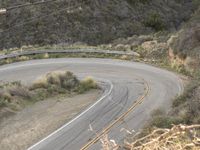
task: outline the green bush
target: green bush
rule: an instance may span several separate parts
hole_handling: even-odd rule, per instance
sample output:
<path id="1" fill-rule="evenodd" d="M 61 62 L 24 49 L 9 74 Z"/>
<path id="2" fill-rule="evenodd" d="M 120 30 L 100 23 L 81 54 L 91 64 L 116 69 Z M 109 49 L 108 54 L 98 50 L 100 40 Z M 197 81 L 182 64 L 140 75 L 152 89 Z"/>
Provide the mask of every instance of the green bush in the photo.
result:
<path id="1" fill-rule="evenodd" d="M 148 17 L 145 19 L 144 23 L 146 27 L 150 27 L 157 31 L 160 31 L 165 29 L 165 25 L 163 20 L 160 15 L 161 14 L 155 13 L 157 12 L 154 12 L 150 13 Z"/>
<path id="2" fill-rule="evenodd" d="M 4 98 L 0 97 L 0 108 L 3 107 L 4 107 L 8 104 L 7 103 Z"/>
<path id="3" fill-rule="evenodd" d="M 171 127 L 172 122 L 170 118 L 162 116 L 160 116 L 153 118 L 153 119 L 151 123 L 151 126 L 153 126 L 161 128 L 167 128 Z"/>
<path id="4" fill-rule="evenodd" d="M 173 102 L 173 107 L 176 107 L 186 102 L 187 100 L 187 96 L 186 95 L 182 95 L 180 96 L 179 96 L 176 98 L 175 99 Z"/>
<path id="5" fill-rule="evenodd" d="M 80 82 L 80 84 L 79 89 L 78 89 L 80 93 L 82 93 L 89 90 L 89 89 L 96 88 L 97 88 L 97 83 L 90 77 L 88 77 L 86 78 Z"/>
<path id="6" fill-rule="evenodd" d="M 129 4 L 134 5 L 138 4 L 139 3 L 145 4 L 151 2 L 151 0 L 126 0 Z"/>
<path id="7" fill-rule="evenodd" d="M 187 87 L 182 95 L 177 97 L 178 98 L 175 98 L 172 105 L 173 107 L 177 107 L 184 104 L 186 102 L 193 96 L 193 92 L 196 88 L 200 86 L 200 85 L 199 81 L 195 80 L 193 81 L 191 81 L 191 82 Z"/>
<path id="8" fill-rule="evenodd" d="M 197 7 L 200 6 L 200 1 L 198 0 L 192 0 L 193 5 L 195 8 L 199 8 Z"/>
<path id="9" fill-rule="evenodd" d="M 46 99 L 49 95 L 47 91 L 45 90 L 47 89 L 39 88 L 41 89 L 36 89 L 35 88 L 34 93 L 32 97 L 33 102 L 34 101 L 38 101 Z"/>
<path id="10" fill-rule="evenodd" d="M 0 108 L 3 107 L 7 106 L 8 103 L 11 102 L 11 98 L 12 99 L 10 94 L 5 90 L 0 89 Z"/>

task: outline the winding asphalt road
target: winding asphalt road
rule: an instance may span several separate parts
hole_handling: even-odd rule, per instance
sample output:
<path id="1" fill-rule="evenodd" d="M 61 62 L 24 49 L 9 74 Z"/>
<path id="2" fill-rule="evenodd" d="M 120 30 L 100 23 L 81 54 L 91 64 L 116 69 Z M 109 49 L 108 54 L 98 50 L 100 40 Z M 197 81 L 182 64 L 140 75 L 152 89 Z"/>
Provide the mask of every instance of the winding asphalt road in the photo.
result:
<path id="1" fill-rule="evenodd" d="M 105 82 L 107 86 L 104 90 L 104 95 L 98 101 L 65 125 L 50 135 L 29 148 L 28 150 L 69 150 L 90 149 L 96 150 L 100 149 L 99 137 L 106 131 L 111 139 L 115 139 L 118 143 L 122 142 L 127 133 L 119 131 L 124 128 L 137 131 L 141 129 L 150 116 L 151 110 L 161 107 L 167 111 L 170 107 L 171 101 L 175 96 L 183 91 L 183 86 L 181 81 L 178 76 L 170 72 L 140 63 L 109 59 L 65 58 L 59 58 L 61 59 L 56 59 L 34 60 L 16 63 L 0 66 L 0 80 L 6 81 L 19 80 L 27 84 L 34 80 L 39 76 L 51 71 L 60 70 L 70 70 L 80 77 L 88 76 L 92 76 L 101 81 Z M 89 130 L 91 124 L 93 131 Z"/>

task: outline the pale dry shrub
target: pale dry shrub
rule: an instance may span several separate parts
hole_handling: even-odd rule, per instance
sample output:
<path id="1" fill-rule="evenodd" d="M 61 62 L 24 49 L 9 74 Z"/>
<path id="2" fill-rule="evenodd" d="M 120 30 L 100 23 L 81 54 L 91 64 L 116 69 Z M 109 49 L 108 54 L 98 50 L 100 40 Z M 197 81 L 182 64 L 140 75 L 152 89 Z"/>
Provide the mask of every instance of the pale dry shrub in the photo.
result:
<path id="1" fill-rule="evenodd" d="M 98 87 L 96 82 L 93 78 L 88 76 L 89 77 L 84 78 L 80 83 L 79 93 L 80 92 L 81 93 L 88 90 L 93 88 L 94 89 Z"/>
<path id="2" fill-rule="evenodd" d="M 17 59 L 21 61 L 29 60 L 29 57 L 27 56 L 21 56 Z"/>
<path id="3" fill-rule="evenodd" d="M 96 82 L 92 77 L 89 76 L 85 78 L 81 81 L 81 85 L 82 84 L 89 87 L 96 88 L 97 87 L 97 83 Z"/>
<path id="4" fill-rule="evenodd" d="M 58 71 L 54 72 L 47 74 L 47 80 L 48 84 L 51 84 L 56 85 L 60 87 L 65 89 L 70 90 L 74 88 L 78 85 L 79 81 L 78 80 L 74 74 L 68 71 Z"/>
<path id="5" fill-rule="evenodd" d="M 47 53 L 45 53 L 44 56 L 44 58 L 49 58 L 49 54 Z"/>
<path id="6" fill-rule="evenodd" d="M 77 87 L 79 84 L 79 82 L 77 78 L 76 79 L 76 75 L 75 77 L 71 72 L 67 72 L 63 75 L 65 76 L 60 76 L 61 86 L 63 88 L 70 90 Z"/>
<path id="7" fill-rule="evenodd" d="M 114 141 L 116 140 L 109 139 L 109 137 L 107 133 L 106 133 L 102 135 L 99 140 L 100 140 L 101 146 L 101 150 L 118 150 L 119 149 L 119 145 Z M 98 134 L 93 128 L 91 124 L 89 126 L 89 131 L 90 131 L 96 134 L 97 137 L 98 135 Z"/>
<path id="8" fill-rule="evenodd" d="M 102 150 L 118 150 L 119 149 L 119 145 L 114 141 L 115 140 L 109 139 L 108 134 L 103 135 L 100 139 L 100 140 L 102 148 Z"/>
<path id="9" fill-rule="evenodd" d="M 78 80 L 74 74 L 68 71 L 56 71 L 49 73 L 44 76 L 41 77 L 35 81 L 31 87 L 31 89 L 46 88 L 50 87 L 48 86 L 52 86 L 54 85 L 61 88 L 66 88 L 64 89 L 70 90 L 74 88 L 78 85 L 79 81 Z"/>
<path id="10" fill-rule="evenodd" d="M 198 125 L 192 125 L 188 126 L 184 125 L 175 125 L 170 129 L 161 129 L 159 128 L 154 130 L 153 132 L 146 136 L 136 140 L 132 143 L 125 141 L 125 149 L 130 150 L 188 150 L 199 150 L 200 148 L 200 124 L 196 124 Z"/>
<path id="11" fill-rule="evenodd" d="M 63 77 L 65 72 L 57 71 L 49 73 L 46 75 L 47 81 L 47 83 L 50 84 L 60 85 L 61 83 L 60 78 L 62 75 Z"/>
<path id="12" fill-rule="evenodd" d="M 6 106 L 7 104 L 7 103 L 11 101 L 11 96 L 7 91 L 0 89 L 0 108 Z"/>
<path id="13" fill-rule="evenodd" d="M 30 87 L 31 90 L 34 90 L 40 88 L 45 88 L 48 86 L 47 82 L 47 78 L 45 76 L 41 76 L 43 77 L 39 77 L 38 80 L 37 78 L 35 82 L 34 80 L 34 82 Z"/>
<path id="14" fill-rule="evenodd" d="M 31 98 L 31 94 L 29 90 L 25 87 L 21 86 L 14 86 L 10 88 L 9 87 L 8 91 L 11 96 L 15 96 L 25 99 L 30 99 Z"/>

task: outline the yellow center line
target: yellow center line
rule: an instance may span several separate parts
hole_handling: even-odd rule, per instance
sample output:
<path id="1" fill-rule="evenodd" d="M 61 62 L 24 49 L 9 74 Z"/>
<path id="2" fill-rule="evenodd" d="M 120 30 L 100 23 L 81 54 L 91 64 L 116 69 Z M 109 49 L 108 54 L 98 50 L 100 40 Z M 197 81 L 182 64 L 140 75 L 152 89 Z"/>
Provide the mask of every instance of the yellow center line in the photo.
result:
<path id="1" fill-rule="evenodd" d="M 142 103 L 144 99 L 148 94 L 150 90 L 150 88 L 148 82 L 143 79 L 143 80 L 145 84 L 145 91 L 143 95 L 136 100 L 136 103 L 133 104 L 128 110 L 129 111 L 127 111 L 119 117 L 113 122 L 104 129 L 99 134 L 98 133 L 96 137 L 83 146 L 80 150 L 86 150 L 90 147 L 95 143 L 105 134 L 116 124 L 125 118 L 136 106 Z"/>

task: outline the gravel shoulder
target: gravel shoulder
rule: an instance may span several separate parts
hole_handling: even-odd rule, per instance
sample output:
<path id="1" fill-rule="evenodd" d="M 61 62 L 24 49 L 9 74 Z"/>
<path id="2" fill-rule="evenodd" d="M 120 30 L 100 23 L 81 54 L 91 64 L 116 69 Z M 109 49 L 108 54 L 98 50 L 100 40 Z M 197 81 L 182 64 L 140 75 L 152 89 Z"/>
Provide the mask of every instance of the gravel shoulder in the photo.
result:
<path id="1" fill-rule="evenodd" d="M 54 131 L 60 127 L 82 111 L 100 97 L 102 93 L 101 90 L 91 90 L 84 94 L 72 96 L 73 97 L 67 97 L 61 96 L 54 98 L 50 98 L 46 100 L 38 102 L 33 105 L 27 107 L 21 111 L 16 114 L 9 117 L 0 122 L 0 140 L 1 138 L 0 145 L 1 149 L 6 150 L 22 150 L 27 148 L 38 141 Z"/>

